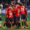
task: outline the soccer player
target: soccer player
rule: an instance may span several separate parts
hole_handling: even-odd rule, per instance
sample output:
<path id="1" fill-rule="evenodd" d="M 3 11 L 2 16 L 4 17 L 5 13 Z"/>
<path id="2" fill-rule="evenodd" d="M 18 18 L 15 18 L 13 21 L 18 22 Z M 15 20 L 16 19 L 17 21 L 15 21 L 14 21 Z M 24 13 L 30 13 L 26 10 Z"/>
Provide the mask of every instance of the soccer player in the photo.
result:
<path id="1" fill-rule="evenodd" d="M 21 9 L 21 13 L 22 25 L 24 25 L 24 22 L 27 26 L 26 21 L 26 15 L 24 15 L 28 13 L 27 12 L 24 6 L 21 6 L 20 11 Z"/>
<path id="2" fill-rule="evenodd" d="M 20 6 L 19 5 L 21 17 L 22 23 L 22 25 L 26 24 L 26 28 L 28 26 L 27 23 L 27 9 L 23 6 L 21 5 L 23 4 L 19 4 Z"/>
<path id="3" fill-rule="evenodd" d="M 25 13 L 24 6 L 21 6 L 20 8 L 21 10 L 21 14 L 22 24 L 22 26 L 25 19 Z"/>
<path id="4" fill-rule="evenodd" d="M 16 24 L 16 20 L 15 11 L 16 5 L 12 5 L 14 12 L 14 27 Z"/>
<path id="5" fill-rule="evenodd" d="M 12 8 L 10 6 L 9 10 L 8 14 L 9 12 L 9 22 L 8 22 L 11 27 L 11 23 L 12 24 L 12 28 L 14 23 L 14 18 L 13 13 L 14 13 Z"/>
<path id="6" fill-rule="evenodd" d="M 20 28 L 20 10 L 21 9 L 17 8 L 15 10 L 16 22 L 17 28 Z"/>

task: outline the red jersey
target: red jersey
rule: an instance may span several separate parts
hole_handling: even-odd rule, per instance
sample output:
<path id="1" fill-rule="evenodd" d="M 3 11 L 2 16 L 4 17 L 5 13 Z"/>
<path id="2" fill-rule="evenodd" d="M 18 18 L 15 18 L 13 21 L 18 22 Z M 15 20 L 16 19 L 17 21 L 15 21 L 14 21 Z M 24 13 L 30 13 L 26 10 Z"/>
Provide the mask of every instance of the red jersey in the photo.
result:
<path id="1" fill-rule="evenodd" d="M 16 14 L 16 17 L 20 17 L 20 9 L 16 8 L 15 10 Z"/>
<path id="2" fill-rule="evenodd" d="M 25 6 L 18 6 L 18 7 L 20 10 L 21 14 L 25 14 L 27 17 L 27 9 L 23 7 Z"/>
<path id="3" fill-rule="evenodd" d="M 13 18 L 14 17 L 13 14 L 13 10 L 11 10 L 13 9 L 9 10 L 9 18 Z"/>
<path id="4" fill-rule="evenodd" d="M 24 6 L 22 6 L 20 7 L 21 13 L 21 14 L 25 14 L 25 11 Z"/>

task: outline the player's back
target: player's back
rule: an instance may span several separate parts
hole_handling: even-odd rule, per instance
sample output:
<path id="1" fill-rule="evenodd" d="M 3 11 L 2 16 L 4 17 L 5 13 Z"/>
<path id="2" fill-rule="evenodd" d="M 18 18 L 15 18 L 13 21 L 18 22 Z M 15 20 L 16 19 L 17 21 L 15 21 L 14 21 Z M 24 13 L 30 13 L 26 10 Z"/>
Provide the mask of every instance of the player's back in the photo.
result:
<path id="1" fill-rule="evenodd" d="M 24 6 L 20 6 L 21 14 L 25 14 L 25 11 Z"/>

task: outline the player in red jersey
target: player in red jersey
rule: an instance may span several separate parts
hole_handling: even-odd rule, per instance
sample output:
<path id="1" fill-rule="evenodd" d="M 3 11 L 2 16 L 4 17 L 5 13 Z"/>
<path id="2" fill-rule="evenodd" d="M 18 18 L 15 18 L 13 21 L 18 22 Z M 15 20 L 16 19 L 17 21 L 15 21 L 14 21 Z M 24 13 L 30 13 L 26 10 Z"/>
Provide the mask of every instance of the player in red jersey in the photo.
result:
<path id="1" fill-rule="evenodd" d="M 20 7 L 21 13 L 22 24 L 23 26 L 25 22 L 26 25 L 26 16 L 27 12 L 24 6 L 22 6 Z M 23 22 L 24 22 L 24 23 L 23 24 Z"/>
<path id="2" fill-rule="evenodd" d="M 11 26 L 11 22 L 13 27 L 14 22 L 14 18 L 13 13 L 14 13 L 12 8 L 10 6 L 10 9 L 8 13 L 9 13 L 9 19 L 8 24 L 9 22 L 9 27 Z"/>
<path id="3" fill-rule="evenodd" d="M 14 12 L 14 27 L 16 24 L 16 20 L 15 11 L 16 5 L 12 5 Z"/>
<path id="4" fill-rule="evenodd" d="M 22 24 L 23 26 L 23 22 L 25 18 L 25 15 L 24 6 L 20 6 L 21 14 Z"/>
<path id="5" fill-rule="evenodd" d="M 21 11 L 20 10 L 21 14 L 22 24 L 23 26 L 23 20 L 25 22 L 24 25 L 25 23 L 27 27 L 28 26 L 27 23 L 26 19 L 27 21 L 27 9 L 23 6 L 20 4 L 21 5 L 17 7 L 19 7 Z"/>
<path id="6" fill-rule="evenodd" d="M 16 14 L 15 12 L 16 20 L 17 28 L 21 27 L 20 26 L 20 10 L 21 9 L 17 8 L 15 10 Z"/>

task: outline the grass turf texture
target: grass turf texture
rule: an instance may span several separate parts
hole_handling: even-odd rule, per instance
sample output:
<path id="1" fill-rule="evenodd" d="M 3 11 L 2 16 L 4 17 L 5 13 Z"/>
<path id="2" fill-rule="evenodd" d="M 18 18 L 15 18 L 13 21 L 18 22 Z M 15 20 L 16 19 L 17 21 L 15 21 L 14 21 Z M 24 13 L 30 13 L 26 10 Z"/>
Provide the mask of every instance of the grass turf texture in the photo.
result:
<path id="1" fill-rule="evenodd" d="M 28 17 L 29 19 L 27 22 L 28 24 L 28 28 L 26 29 L 12 29 L 15 30 L 30 30 L 30 22 L 30 18 L 29 18 L 30 16 Z M 2 15 L 3 19 L 2 17 L 2 23 L 3 21 L 2 26 L 3 26 L 5 20 L 5 16 Z M 11 29 L 4 28 L 6 29 L 4 29 L 0 28 L 0 30 L 13 30 Z M 20 22 L 21 22 L 21 21 L 20 20 Z M 21 26 L 22 26 L 22 25 L 21 24 Z"/>
<path id="2" fill-rule="evenodd" d="M 28 26 L 28 28 L 26 29 L 12 29 L 15 30 L 30 30 L 30 19 L 28 22 L 27 20 Z M 5 26 L 5 29 L 0 28 L 0 30 L 13 30 L 11 29 L 7 29 Z M 3 21 L 2 25 L 2 27 L 4 23 Z M 22 26 L 22 25 L 21 24 L 21 26 Z"/>

